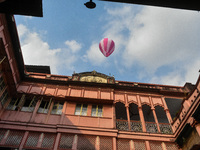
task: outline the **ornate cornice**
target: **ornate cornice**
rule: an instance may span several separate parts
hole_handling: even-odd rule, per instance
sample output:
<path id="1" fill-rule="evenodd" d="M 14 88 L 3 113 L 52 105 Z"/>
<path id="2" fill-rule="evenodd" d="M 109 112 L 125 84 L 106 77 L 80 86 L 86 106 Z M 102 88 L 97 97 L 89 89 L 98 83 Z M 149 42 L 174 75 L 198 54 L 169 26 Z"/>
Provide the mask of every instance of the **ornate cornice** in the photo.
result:
<path id="1" fill-rule="evenodd" d="M 91 72 L 75 73 L 72 75 L 72 79 L 70 80 L 74 81 L 89 82 L 101 83 L 105 83 L 114 84 L 115 82 L 115 78 L 101 73 L 95 72 L 97 71 L 93 71 Z"/>

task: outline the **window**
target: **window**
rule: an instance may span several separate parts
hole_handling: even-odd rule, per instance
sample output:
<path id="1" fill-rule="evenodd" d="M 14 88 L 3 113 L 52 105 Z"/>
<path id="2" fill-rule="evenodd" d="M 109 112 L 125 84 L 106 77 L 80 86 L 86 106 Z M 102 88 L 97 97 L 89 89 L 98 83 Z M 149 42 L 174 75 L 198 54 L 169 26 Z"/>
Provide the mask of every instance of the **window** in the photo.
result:
<path id="1" fill-rule="evenodd" d="M 35 96 L 31 98 L 26 98 L 23 107 L 22 105 L 21 111 L 25 111 L 32 112 L 34 109 L 36 105 L 37 101 Z"/>
<path id="2" fill-rule="evenodd" d="M 48 111 L 50 107 L 52 99 L 48 100 L 50 101 L 46 100 L 42 100 L 40 104 L 40 106 L 38 110 L 39 113 L 48 113 Z"/>
<path id="3" fill-rule="evenodd" d="M 11 110 L 17 110 L 17 107 L 20 99 L 19 98 L 15 99 L 17 98 L 13 98 L 9 104 L 6 109 Z"/>
<path id="4" fill-rule="evenodd" d="M 0 93 L 3 92 L 0 98 L 0 100 L 3 106 L 7 101 L 8 99 L 8 93 L 6 89 L 6 86 L 2 76 L 0 78 Z"/>
<path id="5" fill-rule="evenodd" d="M 102 116 L 102 108 L 104 108 L 100 105 L 92 105 L 92 109 L 91 116 L 103 117 Z"/>
<path id="6" fill-rule="evenodd" d="M 5 87 L 5 83 L 2 76 L 0 78 L 0 91 L 2 91 Z"/>
<path id="7" fill-rule="evenodd" d="M 0 100 L 3 105 L 7 102 L 8 98 L 8 93 L 6 89 L 0 98 Z"/>
<path id="8" fill-rule="evenodd" d="M 62 102 L 58 103 L 60 102 L 55 103 L 55 101 L 52 109 L 51 114 L 62 114 L 63 104 L 63 102 L 61 103 Z"/>
<path id="9" fill-rule="evenodd" d="M 86 116 L 87 114 L 87 104 L 77 104 L 76 106 L 75 115 L 79 115 Z"/>

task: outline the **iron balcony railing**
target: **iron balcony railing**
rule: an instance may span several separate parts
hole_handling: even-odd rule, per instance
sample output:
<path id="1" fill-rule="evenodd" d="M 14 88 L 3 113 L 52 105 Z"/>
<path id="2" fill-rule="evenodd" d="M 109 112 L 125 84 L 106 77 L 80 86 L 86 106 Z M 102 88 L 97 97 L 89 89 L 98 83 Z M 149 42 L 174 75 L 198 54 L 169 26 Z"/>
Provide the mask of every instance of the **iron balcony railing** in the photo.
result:
<path id="1" fill-rule="evenodd" d="M 154 122 L 145 122 L 146 127 L 146 131 L 150 133 L 158 133 L 158 129 L 156 123 Z"/>
<path id="2" fill-rule="evenodd" d="M 130 131 L 129 128 L 128 122 L 127 120 L 123 120 L 117 119 L 116 122 L 116 128 L 119 130 L 126 131 L 143 132 L 142 127 L 142 125 L 140 121 L 135 121 L 131 120 L 130 123 Z M 173 134 L 173 132 L 170 124 L 166 123 L 159 123 L 160 133 L 165 134 Z M 146 132 L 151 133 L 159 133 L 157 125 L 155 122 L 145 122 L 146 130 Z"/>
<path id="3" fill-rule="evenodd" d="M 131 120 L 130 123 L 130 125 L 131 131 L 138 132 L 142 132 L 142 125 L 140 121 L 135 121 Z"/>
<path id="4" fill-rule="evenodd" d="M 128 121 L 126 120 L 121 120 L 117 119 L 116 122 L 116 128 L 120 130 L 128 131 L 129 129 L 128 125 Z"/>
<path id="5" fill-rule="evenodd" d="M 160 123 L 159 125 L 161 133 L 166 134 L 173 134 L 172 128 L 170 124 L 168 123 Z"/>

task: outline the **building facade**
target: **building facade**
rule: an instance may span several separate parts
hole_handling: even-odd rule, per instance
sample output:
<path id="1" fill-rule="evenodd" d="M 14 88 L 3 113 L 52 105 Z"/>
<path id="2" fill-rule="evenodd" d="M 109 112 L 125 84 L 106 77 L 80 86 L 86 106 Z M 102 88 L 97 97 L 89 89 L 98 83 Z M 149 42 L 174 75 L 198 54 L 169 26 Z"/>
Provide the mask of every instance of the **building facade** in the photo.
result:
<path id="1" fill-rule="evenodd" d="M 75 73 L 71 76 L 52 75 L 48 66 L 26 66 L 24 64 L 14 18 L 13 16 L 0 14 L 0 21 L 0 102 L 0 149 L 7 150 L 15 149 L 24 150 L 37 149 L 60 150 L 122 150 L 177 150 L 181 149 L 186 150 L 194 150 L 200 148 L 200 100 L 199 96 L 200 84 L 200 77 L 194 85 L 187 83 L 183 86 L 173 86 L 132 82 L 119 81 L 112 77 L 95 71 L 79 73 Z"/>

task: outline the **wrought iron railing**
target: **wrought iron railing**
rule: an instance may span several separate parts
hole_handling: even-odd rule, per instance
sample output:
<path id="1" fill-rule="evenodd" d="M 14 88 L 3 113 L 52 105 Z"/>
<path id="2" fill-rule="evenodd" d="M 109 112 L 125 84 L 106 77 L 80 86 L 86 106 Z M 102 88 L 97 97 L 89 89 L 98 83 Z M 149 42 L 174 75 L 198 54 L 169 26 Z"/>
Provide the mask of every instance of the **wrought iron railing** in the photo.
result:
<path id="1" fill-rule="evenodd" d="M 121 120 L 117 119 L 116 122 L 116 127 L 118 130 L 129 131 L 129 127 L 128 122 L 127 120 Z M 146 132 L 151 133 L 159 133 L 158 130 L 157 124 L 154 122 L 145 122 L 146 128 Z M 160 123 L 159 125 L 160 129 L 160 133 L 165 134 L 173 134 L 172 128 L 171 128 L 170 124 L 166 123 Z M 130 130 L 136 132 L 143 132 L 142 127 L 142 125 L 140 121 L 132 121 L 131 119 L 130 124 Z"/>
<path id="2" fill-rule="evenodd" d="M 166 123 L 160 123 L 159 125 L 161 133 L 166 134 L 173 134 L 173 132 L 170 124 Z"/>
<path id="3" fill-rule="evenodd" d="M 116 128 L 120 130 L 123 130 L 128 131 L 129 129 L 128 125 L 128 121 L 126 120 L 121 120 L 117 119 L 116 122 Z"/>
<path id="4" fill-rule="evenodd" d="M 131 129 L 131 131 L 138 132 L 142 132 L 142 125 L 140 121 L 132 121 L 132 119 L 130 123 Z"/>
<path id="5" fill-rule="evenodd" d="M 156 123 L 152 122 L 148 122 L 144 123 L 146 124 L 146 131 L 152 133 L 158 133 L 158 129 Z"/>

